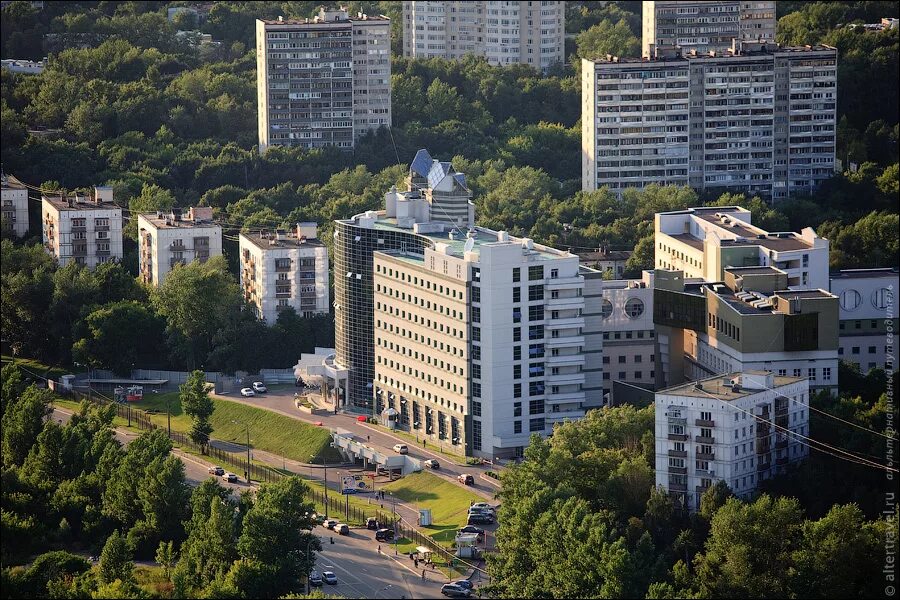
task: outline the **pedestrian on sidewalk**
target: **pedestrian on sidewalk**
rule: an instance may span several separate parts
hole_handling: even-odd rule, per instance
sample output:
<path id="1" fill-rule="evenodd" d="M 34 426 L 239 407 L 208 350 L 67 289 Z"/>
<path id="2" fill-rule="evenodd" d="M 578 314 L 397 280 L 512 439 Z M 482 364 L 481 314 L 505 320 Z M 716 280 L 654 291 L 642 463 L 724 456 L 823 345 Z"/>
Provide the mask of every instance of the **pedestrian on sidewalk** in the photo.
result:
<path id="1" fill-rule="evenodd" d="M 379 544 L 377 548 L 378 555 L 379 554 L 381 554 L 381 545 Z"/>
<path id="2" fill-rule="evenodd" d="M 425 581 L 426 579 L 426 571 L 427 570 L 423 569 L 422 574 L 422 580 Z"/>

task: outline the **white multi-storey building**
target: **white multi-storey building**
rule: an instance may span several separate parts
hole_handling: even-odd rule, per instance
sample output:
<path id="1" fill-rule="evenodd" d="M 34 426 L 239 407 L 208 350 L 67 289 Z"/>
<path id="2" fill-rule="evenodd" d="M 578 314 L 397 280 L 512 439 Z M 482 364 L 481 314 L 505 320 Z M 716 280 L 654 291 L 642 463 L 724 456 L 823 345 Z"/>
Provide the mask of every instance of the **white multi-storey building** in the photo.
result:
<path id="1" fill-rule="evenodd" d="M 774 0 L 760 1 L 697 1 L 693 0 L 661 1 L 644 0 L 643 4 L 642 21 L 642 51 L 644 56 L 650 56 L 655 46 L 678 46 L 704 53 L 711 51 L 724 51 L 730 48 L 734 39 L 752 41 L 774 41 L 776 26 L 776 4 Z"/>
<path id="2" fill-rule="evenodd" d="M 17 178 L 3 173 L 0 177 L 2 184 L 2 227 L 12 231 L 16 237 L 22 238 L 28 235 L 29 227 L 28 190 Z"/>
<path id="3" fill-rule="evenodd" d="M 121 260 L 123 255 L 122 234 L 122 210 L 113 202 L 113 188 L 99 186 L 94 188 L 94 193 L 92 197 L 77 192 L 67 195 L 43 196 L 41 210 L 43 243 L 47 252 L 56 257 L 60 267 L 75 262 L 92 269 L 101 263 Z"/>
<path id="4" fill-rule="evenodd" d="M 356 139 L 368 132 L 391 124 L 390 20 L 384 16 L 371 16 L 361 13 L 350 17 L 345 10 L 322 10 L 314 19 L 292 20 L 256 20 L 258 117 L 259 145 L 261 153 L 272 145 L 300 146 L 306 148 L 329 146 L 352 148 Z"/>
<path id="5" fill-rule="evenodd" d="M 659 391 L 655 396 L 656 484 L 665 488 L 683 510 L 697 512 L 703 492 L 719 481 L 724 481 L 737 497 L 746 499 L 752 496 L 761 481 L 783 472 L 791 465 L 808 457 L 808 449 L 799 436 L 809 436 L 809 384 L 804 378 L 774 375 L 771 371 L 760 370 L 729 373 Z"/>
<path id="6" fill-rule="evenodd" d="M 542 71 L 564 63 L 565 3 L 553 1 L 403 1 L 403 52 L 405 57 L 458 59 L 468 54 L 485 57 L 489 63 L 496 65 L 525 64 Z"/>
<path id="7" fill-rule="evenodd" d="M 711 282 L 722 281 L 727 267 L 771 266 L 787 273 L 787 289 L 829 289 L 829 241 L 818 236 L 810 226 L 799 232 L 769 232 L 753 225 L 751 211 L 740 207 L 699 207 L 655 214 L 655 268 L 682 270 L 687 278 L 694 278 Z"/>
<path id="8" fill-rule="evenodd" d="M 618 404 L 614 391 L 620 382 L 635 387 L 652 390 L 655 384 L 656 370 L 655 332 L 653 318 L 653 271 L 645 271 L 641 279 L 631 280 L 602 280 L 602 295 L 598 298 L 586 297 L 586 315 L 600 314 L 599 328 L 602 332 L 602 372 L 604 396 L 609 404 Z"/>
<path id="9" fill-rule="evenodd" d="M 280 312 L 288 308 L 293 308 L 299 316 L 308 317 L 328 313 L 330 308 L 329 279 L 329 262 L 327 249 L 317 237 L 317 225 L 313 223 L 299 223 L 292 232 L 277 231 L 270 233 L 242 232 L 239 237 L 240 283 L 245 300 L 255 307 L 256 316 L 270 325 L 274 325 Z"/>
<path id="10" fill-rule="evenodd" d="M 222 235 L 221 226 L 213 222 L 212 207 L 191 207 L 185 219 L 180 209 L 173 209 L 167 213 L 160 212 L 140 214 L 138 218 L 139 276 L 143 282 L 157 287 L 162 284 L 167 274 L 178 264 L 186 264 L 196 260 L 202 263 L 214 256 L 222 255 Z"/>
<path id="11" fill-rule="evenodd" d="M 652 183 L 688 185 L 701 192 L 744 192 L 777 201 L 794 195 L 810 193 L 834 172 L 836 119 L 836 49 L 826 46 L 785 47 L 757 42 L 736 42 L 734 48 L 724 53 L 686 53 L 677 48 L 656 48 L 652 57 L 637 59 L 610 57 L 582 61 L 582 189 L 593 190 L 606 186 L 618 195 L 627 187 L 642 188 Z"/>
<path id="12" fill-rule="evenodd" d="M 839 336 L 839 355 L 842 360 L 857 365 L 863 374 L 874 368 L 896 368 L 895 359 L 888 365 L 888 357 L 890 353 L 890 332 L 898 331 L 898 318 L 896 308 L 892 309 L 893 299 L 897 298 L 900 287 L 900 277 L 896 268 L 856 269 L 839 271 L 831 275 L 830 291 L 839 298 L 840 309 Z"/>
<path id="13" fill-rule="evenodd" d="M 555 423 L 582 417 L 588 409 L 602 405 L 601 339 L 598 316 L 589 322 L 584 310 L 586 293 L 600 295 L 601 273 L 579 266 L 578 256 L 475 225 L 464 175 L 420 152 L 411 166 L 407 192 L 388 191 L 384 211 L 372 211 L 335 223 L 336 357 L 326 371 L 337 389 L 333 395 L 344 406 L 381 417 L 388 424 L 474 456 L 509 457 L 521 455 L 532 433 L 549 434 Z"/>

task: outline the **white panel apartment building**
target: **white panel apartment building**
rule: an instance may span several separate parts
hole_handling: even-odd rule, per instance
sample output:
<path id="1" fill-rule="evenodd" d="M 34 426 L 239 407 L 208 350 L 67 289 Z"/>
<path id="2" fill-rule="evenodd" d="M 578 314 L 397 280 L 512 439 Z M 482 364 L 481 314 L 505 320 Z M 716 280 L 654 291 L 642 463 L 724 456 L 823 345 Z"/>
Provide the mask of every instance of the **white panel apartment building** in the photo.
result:
<path id="1" fill-rule="evenodd" d="M 185 218 L 179 208 L 166 213 L 161 212 L 141 214 L 138 217 L 139 271 L 139 277 L 144 283 L 157 287 L 162 284 L 167 274 L 178 264 L 187 264 L 195 260 L 205 263 L 210 257 L 222 255 L 222 234 L 221 227 L 213 221 L 212 207 L 192 207 Z"/>
<path id="2" fill-rule="evenodd" d="M 345 10 L 321 10 L 317 18 L 301 20 L 256 20 L 259 149 L 263 153 L 270 145 L 284 145 L 308 148 L 335 146 L 348 149 L 354 147 L 355 140 L 369 131 L 391 124 L 390 20 L 384 16 L 371 16 L 360 13 L 350 17 Z"/>
<path id="3" fill-rule="evenodd" d="M 805 378 L 775 375 L 770 371 L 746 371 L 730 373 L 674 387 L 655 393 L 655 414 L 656 485 L 664 487 L 684 510 L 697 512 L 703 492 L 719 481 L 725 481 L 735 495 L 745 499 L 751 498 L 761 481 L 786 471 L 789 465 L 805 459 L 809 452 L 799 436 L 809 436 L 809 390 Z"/>
<path id="4" fill-rule="evenodd" d="M 28 190 L 17 178 L 3 173 L 0 177 L 2 184 L 2 226 L 12 231 L 16 237 L 22 238 L 28 235 L 29 229 Z"/>
<path id="5" fill-rule="evenodd" d="M 776 28 L 776 4 L 774 0 L 764 1 L 650 1 L 644 0 L 642 15 L 642 52 L 644 56 L 651 56 L 654 46 L 677 46 L 703 53 L 711 51 L 724 51 L 731 47 L 733 39 L 752 41 L 759 40 L 774 41 Z"/>
<path id="6" fill-rule="evenodd" d="M 564 62 L 565 2 L 549 1 L 403 1 L 403 52 L 405 57 L 458 59 L 468 54 L 483 56 L 493 65 L 525 64 L 542 71 Z"/>
<path id="7" fill-rule="evenodd" d="M 48 253 L 56 257 L 60 267 L 72 262 L 84 265 L 91 269 L 100 264 L 111 261 L 121 261 L 123 255 L 122 236 L 122 211 L 113 201 L 113 191 L 111 187 L 95 187 L 93 197 L 75 193 L 64 196 L 43 196 L 41 211 L 43 244 Z"/>
<path id="8" fill-rule="evenodd" d="M 812 228 L 804 228 L 802 232 L 769 232 L 753 225 L 750 210 L 735 206 L 725 207 L 700 207 L 655 214 L 655 267 L 659 269 L 676 269 L 684 271 L 686 277 L 712 282 L 724 280 L 726 267 L 772 266 L 788 274 L 787 285 L 789 289 L 829 289 L 829 241 L 818 236 Z"/>
<path id="9" fill-rule="evenodd" d="M 658 48 L 652 58 L 634 59 L 611 57 L 582 61 L 582 189 L 593 190 L 606 186 L 618 195 L 627 187 L 642 188 L 653 183 L 688 185 L 701 192 L 745 192 L 776 201 L 793 195 L 810 193 L 834 172 L 836 115 L 836 49 L 826 46 L 782 47 L 772 44 L 741 42 L 727 53 L 683 54 L 679 49 Z"/>
<path id="10" fill-rule="evenodd" d="M 889 310 L 900 289 L 900 277 L 896 268 L 842 270 L 831 275 L 830 291 L 839 298 L 840 309 L 839 336 L 839 355 L 842 360 L 858 365 L 863 374 L 874 368 L 886 368 L 888 354 L 888 326 L 892 327 L 891 331 L 897 332 L 899 322 L 895 304 L 891 315 Z M 891 363 L 896 369 L 896 358 Z"/>
<path id="11" fill-rule="evenodd" d="M 289 307 L 294 309 L 299 316 L 306 317 L 329 313 L 330 305 L 329 282 L 329 263 L 327 249 L 317 237 L 317 225 L 313 223 L 299 223 L 294 230 L 288 233 L 280 231 L 272 233 L 240 233 L 239 240 L 240 284 L 245 300 L 254 306 L 257 317 L 271 325 L 275 324 L 279 313 Z"/>

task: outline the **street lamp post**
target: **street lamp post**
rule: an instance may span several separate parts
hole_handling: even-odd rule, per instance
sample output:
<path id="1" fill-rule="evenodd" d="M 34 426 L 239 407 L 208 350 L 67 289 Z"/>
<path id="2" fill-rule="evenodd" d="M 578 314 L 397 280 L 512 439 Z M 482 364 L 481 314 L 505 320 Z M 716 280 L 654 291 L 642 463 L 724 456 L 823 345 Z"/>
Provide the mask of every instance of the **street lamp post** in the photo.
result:
<path id="1" fill-rule="evenodd" d="M 313 540 L 318 538 L 310 532 L 309 538 L 307 545 L 306 555 L 308 560 L 310 557 L 310 550 L 311 544 Z M 314 565 L 314 561 L 311 561 L 310 570 L 307 575 L 307 595 L 311 594 L 309 577 Z"/>
<path id="2" fill-rule="evenodd" d="M 246 478 L 248 485 L 251 483 L 251 462 L 250 441 L 250 437 L 249 424 L 245 422 L 240 424 L 238 421 L 232 420 L 232 423 L 245 426 L 247 435 L 247 467 Z"/>
<path id="3" fill-rule="evenodd" d="M 323 455 L 322 459 L 324 470 L 324 495 L 325 515 L 326 521 L 328 518 L 328 510 L 329 508 L 327 480 L 327 458 Z M 312 464 L 315 458 L 315 455 L 312 455 L 310 459 L 310 464 Z"/>

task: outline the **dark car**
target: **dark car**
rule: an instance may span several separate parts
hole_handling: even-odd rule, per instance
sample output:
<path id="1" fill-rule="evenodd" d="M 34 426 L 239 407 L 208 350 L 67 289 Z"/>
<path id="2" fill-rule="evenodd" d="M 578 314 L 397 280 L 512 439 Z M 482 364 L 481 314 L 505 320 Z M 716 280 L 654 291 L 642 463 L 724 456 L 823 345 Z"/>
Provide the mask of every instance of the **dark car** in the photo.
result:
<path id="1" fill-rule="evenodd" d="M 392 529 L 388 529 L 384 528 L 376 531 L 375 536 L 375 540 L 380 542 L 383 541 L 389 541 L 393 540 L 394 536 L 394 532 Z"/>
<path id="2" fill-rule="evenodd" d="M 468 534 L 474 533 L 480 535 L 478 536 L 483 536 L 485 532 L 484 529 L 482 529 L 473 525 L 468 525 L 464 527 L 459 529 L 457 533 L 470 533 Z"/>
<path id="3" fill-rule="evenodd" d="M 464 485 L 474 485 L 474 476 L 470 474 L 459 474 L 457 477 L 458 482 Z"/>
<path id="4" fill-rule="evenodd" d="M 474 513 L 468 515 L 467 525 L 474 525 L 485 524 L 489 525 L 494 523 L 494 519 L 491 515 L 483 513 Z"/>
<path id="5" fill-rule="evenodd" d="M 442 586 L 441 590 L 441 594 L 448 597 L 457 598 L 468 598 L 471 594 L 470 590 L 454 583 L 449 583 Z"/>
<path id="6" fill-rule="evenodd" d="M 369 517 L 366 522 L 366 528 L 369 530 L 376 530 L 378 529 L 378 525 L 377 518 L 373 517 Z"/>
<path id="7" fill-rule="evenodd" d="M 467 589 L 471 591 L 474 587 L 471 581 L 467 579 L 462 579 L 453 582 L 453 584 Z"/>
<path id="8" fill-rule="evenodd" d="M 319 587 L 323 585 L 323 579 L 321 575 L 316 571 L 312 571 L 309 576 L 309 582 L 310 586 L 315 587 Z"/>

